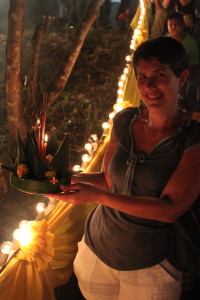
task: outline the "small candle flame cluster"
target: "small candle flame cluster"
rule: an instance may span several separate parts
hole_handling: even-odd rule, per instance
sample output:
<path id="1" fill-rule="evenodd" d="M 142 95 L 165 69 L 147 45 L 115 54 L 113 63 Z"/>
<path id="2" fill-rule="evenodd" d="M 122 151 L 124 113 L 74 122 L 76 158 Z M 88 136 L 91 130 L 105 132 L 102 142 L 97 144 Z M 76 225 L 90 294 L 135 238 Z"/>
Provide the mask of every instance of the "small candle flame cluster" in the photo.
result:
<path id="1" fill-rule="evenodd" d="M 130 54 L 129 54 L 125 57 L 126 65 L 123 71 L 123 73 L 120 77 L 118 83 L 117 99 L 116 102 L 113 107 L 113 111 L 109 116 L 109 118 L 113 118 L 113 115 L 129 105 L 129 103 L 124 102 L 124 95 L 127 83 L 127 80 L 130 75 L 130 74 L 132 67 L 132 62 L 134 50 L 138 47 L 141 42 L 148 38 L 148 34 L 146 29 L 144 29 L 145 15 L 146 10 L 145 7 L 145 2 L 144 0 L 140 0 L 140 14 L 137 26 L 134 30 L 133 33 L 130 44 Z"/>
<path id="2" fill-rule="evenodd" d="M 19 224 L 19 228 L 15 229 L 13 232 L 13 238 L 12 242 L 10 241 L 6 241 L 1 244 L 0 259 L 0 270 L 1 270 L 10 258 L 20 247 L 20 245 L 25 246 L 23 245 L 28 245 L 31 241 L 33 237 L 31 233 L 31 227 L 29 222 L 25 220 L 22 220 Z"/>
<path id="3" fill-rule="evenodd" d="M 89 138 L 87 143 L 86 143 L 84 147 L 87 152 L 88 153 L 83 154 L 82 157 L 82 163 L 83 164 L 79 165 L 78 164 L 73 166 L 73 170 L 74 172 L 85 171 L 88 165 L 92 159 L 92 158 L 98 147 L 100 142 L 97 135 L 96 134 L 92 134 Z"/>
<path id="4" fill-rule="evenodd" d="M 29 261 L 37 261 L 40 263 L 42 259 L 42 265 L 46 264 L 50 261 L 53 256 L 53 235 L 49 232 L 47 223 L 44 219 L 44 214 L 46 207 L 44 203 L 39 203 L 36 205 L 37 215 L 36 220 L 32 221 L 22 220 L 19 224 L 18 228 L 14 230 L 12 235 L 13 237 L 12 241 L 6 241 L 1 244 L 0 249 L 0 271 L 2 271 L 13 257 L 19 257 L 17 258 Z M 44 256 L 42 253 L 45 253 L 45 258 Z"/>

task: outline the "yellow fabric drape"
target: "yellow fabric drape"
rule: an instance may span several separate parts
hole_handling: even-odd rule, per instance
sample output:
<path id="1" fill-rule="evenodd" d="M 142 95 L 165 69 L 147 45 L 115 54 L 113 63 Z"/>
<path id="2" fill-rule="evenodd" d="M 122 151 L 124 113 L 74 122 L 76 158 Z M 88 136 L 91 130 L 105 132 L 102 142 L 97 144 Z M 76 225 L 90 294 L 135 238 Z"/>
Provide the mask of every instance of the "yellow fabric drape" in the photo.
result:
<path id="1" fill-rule="evenodd" d="M 125 88 L 124 97 L 123 96 L 124 102 L 128 104 L 126 105 L 129 106 L 130 105 L 134 107 L 138 107 L 140 103 L 140 98 L 138 93 L 136 80 L 134 71 L 132 66 L 130 66 L 129 69 L 129 73 L 127 77 L 127 80 Z M 148 17 L 147 17 L 149 5 L 151 5 L 151 1 L 147 1 L 144 3 L 146 15 L 144 16 L 144 20 L 142 28 L 140 28 L 141 32 L 141 36 L 139 37 L 140 41 L 141 42 L 147 39 L 148 39 L 149 33 L 149 26 Z M 130 26 L 133 30 L 137 28 L 138 24 L 138 20 L 139 20 L 141 12 L 141 5 L 139 4 L 134 17 L 130 25 Z"/>
<path id="2" fill-rule="evenodd" d="M 39 272 L 37 268 L 36 262 L 28 262 L 25 260 L 21 260 L 17 257 L 14 257 L 1 274 L 0 281 L 0 299 L 3 300 L 19 300 L 17 299 L 24 300 L 55 300 L 54 292 L 46 272 Z"/>
<path id="3" fill-rule="evenodd" d="M 131 24 L 130 22 L 130 27 L 134 30 L 137 26 L 140 15 L 140 9 L 141 11 L 140 5 L 140 3 L 137 8 L 136 12 L 133 18 Z"/>
<path id="4" fill-rule="evenodd" d="M 53 209 L 45 218 L 46 225 L 42 224 L 41 228 L 48 228 L 45 236 L 54 237 L 53 242 L 53 250 L 54 252 L 52 260 L 48 260 L 49 256 L 44 255 L 43 258 L 47 257 L 47 265 L 42 261 L 33 259 L 36 252 L 37 247 L 34 248 L 32 255 L 27 256 L 20 252 L 14 256 L 0 274 L 0 300 L 55 300 L 53 287 L 61 285 L 67 282 L 73 271 L 73 263 L 77 250 L 77 244 L 82 238 L 85 221 L 89 212 L 93 209 L 94 204 L 73 205 L 62 202 L 57 202 Z M 139 106 L 140 100 L 137 92 L 136 81 L 133 69 L 129 67 L 129 72 L 125 84 L 125 88 L 123 96 L 124 100 L 123 107 L 132 106 Z M 85 172 L 91 172 L 100 171 L 104 154 L 111 136 L 107 134 Z M 140 5 L 138 8 L 131 24 L 132 29 L 136 29 L 140 15 Z M 143 40 L 147 38 L 148 34 L 148 22 L 146 14 L 144 25 L 142 29 L 142 36 Z M 41 268 L 37 267 L 39 263 Z"/>
<path id="5" fill-rule="evenodd" d="M 55 206 L 53 210 L 46 216 L 46 220 L 48 224 L 50 232 L 55 235 L 54 242 L 54 256 L 52 260 L 49 264 L 53 272 L 51 275 L 51 281 L 53 286 L 58 286 L 63 284 L 67 282 L 72 273 L 73 269 L 73 261 L 77 252 L 77 244 L 82 238 L 85 221 L 89 213 L 94 206 L 94 204 L 90 204 L 74 205 L 59 201 Z"/>
<path id="6" fill-rule="evenodd" d="M 147 36 L 149 31 L 149 20 L 148 16 L 149 12 L 149 8 L 151 5 L 151 1 L 148 0 L 144 2 L 145 9 L 146 15 L 144 17 L 144 22 L 142 28 L 142 30 L 146 31 Z M 141 5 L 139 4 L 137 8 L 136 12 L 130 25 L 130 27 L 134 30 L 136 28 L 137 28 L 139 17 L 140 19 L 141 9 Z M 149 37 L 145 37 L 147 38 Z"/>
<path id="7" fill-rule="evenodd" d="M 82 238 L 85 221 L 87 216 L 94 206 L 94 204 L 73 205 L 59 201 L 51 212 L 46 217 L 46 219 L 34 224 L 33 229 L 34 240 L 32 244 L 26 247 L 21 246 L 19 251 L 10 261 L 0 275 L 0 300 L 55 300 L 53 288 L 64 284 L 67 282 L 73 271 L 73 261 L 77 252 L 77 244 Z"/>
<path id="8" fill-rule="evenodd" d="M 48 263 L 52 260 L 54 253 L 54 249 L 53 245 L 54 235 L 50 232 L 46 221 L 43 220 L 39 222 L 30 222 L 29 232 L 31 233 L 32 237 L 28 246 L 20 245 L 20 251 L 16 252 L 13 257 L 7 265 L 2 271 L 0 275 L 0 299 L 3 300 L 51 300 L 55 300 L 54 291 L 50 280 L 48 274 L 52 272 Z"/>
<path id="9" fill-rule="evenodd" d="M 133 67 L 130 67 L 128 77 L 127 75 L 127 80 L 126 87 L 124 95 L 124 102 L 126 102 L 128 107 L 129 106 L 138 107 L 140 103 L 140 98 L 138 93 L 136 80 L 135 75 L 135 73 Z"/>

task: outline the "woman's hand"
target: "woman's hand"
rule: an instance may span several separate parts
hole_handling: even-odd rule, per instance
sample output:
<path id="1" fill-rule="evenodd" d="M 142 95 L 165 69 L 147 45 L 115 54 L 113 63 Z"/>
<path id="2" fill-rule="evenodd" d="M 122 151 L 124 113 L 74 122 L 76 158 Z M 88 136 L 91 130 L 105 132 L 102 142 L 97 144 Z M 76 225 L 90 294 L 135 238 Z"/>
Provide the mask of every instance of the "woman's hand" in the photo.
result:
<path id="1" fill-rule="evenodd" d="M 48 194 L 44 195 L 47 197 L 51 197 L 55 199 L 70 203 L 75 205 L 79 204 L 88 203 L 98 203 L 97 199 L 99 198 L 98 195 L 100 195 L 103 191 L 95 187 L 94 185 L 86 183 L 75 183 L 77 184 L 67 185 L 61 185 L 60 188 L 62 189 L 62 193 L 52 194 Z"/>
<path id="2" fill-rule="evenodd" d="M 87 182 L 85 179 L 85 173 L 77 173 L 71 176 L 71 184 L 74 184 L 82 182 Z"/>

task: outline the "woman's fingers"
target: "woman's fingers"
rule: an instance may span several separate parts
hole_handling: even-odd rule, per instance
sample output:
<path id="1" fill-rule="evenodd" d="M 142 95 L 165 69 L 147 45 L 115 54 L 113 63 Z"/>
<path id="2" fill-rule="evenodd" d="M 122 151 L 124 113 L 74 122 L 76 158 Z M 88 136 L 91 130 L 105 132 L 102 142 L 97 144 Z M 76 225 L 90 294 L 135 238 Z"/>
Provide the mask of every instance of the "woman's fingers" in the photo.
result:
<path id="1" fill-rule="evenodd" d="M 49 193 L 45 195 L 46 197 L 53 198 L 59 200 L 66 201 L 64 202 L 70 201 L 70 194 L 72 197 L 72 194 L 83 188 L 83 184 L 74 184 L 70 185 L 61 185 L 60 187 L 62 191 L 61 193 Z"/>
<path id="2" fill-rule="evenodd" d="M 70 185 L 61 185 L 60 187 L 63 192 L 68 192 L 70 189 Z"/>
<path id="3" fill-rule="evenodd" d="M 73 204 L 77 204 L 88 203 L 96 202 L 96 197 L 98 189 L 96 189 L 93 185 L 86 183 L 76 183 L 78 184 L 66 185 L 61 185 L 61 188 L 62 192 L 60 193 L 54 194 L 50 193 L 45 195 L 47 197 L 49 197 L 66 202 Z"/>
<path id="4" fill-rule="evenodd" d="M 53 194 L 49 193 L 45 195 L 45 197 L 52 198 L 59 200 L 63 200 L 65 193 L 57 193 Z"/>
<path id="5" fill-rule="evenodd" d="M 89 187 L 90 186 L 91 186 L 90 184 L 86 183 L 74 183 L 76 184 L 66 185 L 61 185 L 60 187 L 62 191 L 67 193 L 68 192 L 78 191 L 78 190 Z"/>

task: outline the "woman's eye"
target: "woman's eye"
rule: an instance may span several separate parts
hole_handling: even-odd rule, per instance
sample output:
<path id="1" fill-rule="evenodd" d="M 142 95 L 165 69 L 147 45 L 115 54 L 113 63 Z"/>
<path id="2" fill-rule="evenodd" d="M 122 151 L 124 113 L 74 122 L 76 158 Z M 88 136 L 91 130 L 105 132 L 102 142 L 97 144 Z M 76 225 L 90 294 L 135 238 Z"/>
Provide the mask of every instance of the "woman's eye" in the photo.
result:
<path id="1" fill-rule="evenodd" d="M 164 77 L 166 75 L 163 73 L 158 73 L 157 72 L 156 77 Z"/>
<path id="2" fill-rule="evenodd" d="M 144 75 L 138 75 L 137 78 L 137 80 L 142 80 L 146 79 L 146 76 Z"/>

